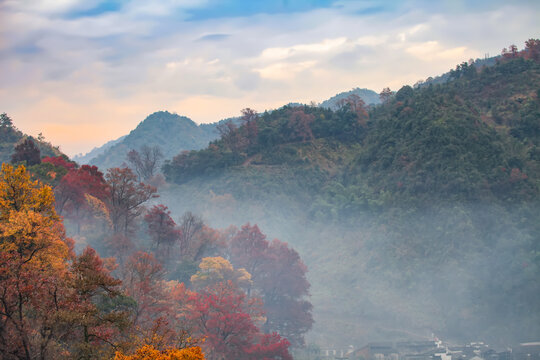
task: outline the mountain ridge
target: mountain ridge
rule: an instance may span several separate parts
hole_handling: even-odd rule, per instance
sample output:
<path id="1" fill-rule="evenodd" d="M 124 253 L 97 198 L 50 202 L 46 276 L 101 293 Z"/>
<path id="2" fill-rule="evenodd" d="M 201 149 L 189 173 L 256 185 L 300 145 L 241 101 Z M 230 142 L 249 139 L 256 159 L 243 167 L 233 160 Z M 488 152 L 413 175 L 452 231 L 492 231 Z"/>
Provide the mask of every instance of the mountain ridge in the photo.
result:
<path id="1" fill-rule="evenodd" d="M 197 124 L 187 117 L 165 111 L 158 111 L 149 115 L 127 134 L 115 140 L 111 140 L 85 154 L 76 155 L 72 159 L 81 164 L 87 163 L 102 168 L 121 167 L 129 150 L 137 150 L 147 142 L 151 147 L 155 145 L 169 147 L 172 151 L 164 151 L 164 158 L 169 159 L 180 152 L 186 150 L 197 150 L 206 147 L 209 142 L 219 138 L 218 132 L 216 128 L 220 123 L 231 121 L 238 123 L 239 118 L 235 117 L 221 120 L 213 123 Z M 336 109 L 340 100 L 352 94 L 358 95 L 368 104 L 376 104 L 380 102 L 378 94 L 372 90 L 356 88 L 349 91 L 340 93 L 322 102 L 317 106 Z M 185 122 L 184 127 L 172 131 L 175 137 L 167 136 L 172 134 L 159 133 L 155 134 L 150 123 L 160 128 L 164 126 L 152 120 L 158 116 L 170 117 Z M 150 137 L 143 140 L 145 132 L 157 136 L 159 142 Z M 174 142 L 183 144 L 175 147 L 170 144 Z M 180 135 L 181 131 L 187 131 L 187 135 Z"/>
<path id="2" fill-rule="evenodd" d="M 128 152 L 132 150 L 139 150 L 142 146 L 146 145 L 151 147 L 158 146 L 162 152 L 165 158 L 171 157 L 175 154 L 184 150 L 189 150 L 202 148 L 207 145 L 209 141 L 216 137 L 215 127 L 198 125 L 187 117 L 165 111 L 158 111 L 149 115 L 142 121 L 128 134 L 114 141 L 105 143 L 106 149 L 102 150 L 103 146 L 92 151 L 99 153 L 94 157 L 86 161 L 91 165 L 95 165 L 104 169 L 121 166 L 125 161 Z M 88 159 L 87 155 L 81 158 Z"/>

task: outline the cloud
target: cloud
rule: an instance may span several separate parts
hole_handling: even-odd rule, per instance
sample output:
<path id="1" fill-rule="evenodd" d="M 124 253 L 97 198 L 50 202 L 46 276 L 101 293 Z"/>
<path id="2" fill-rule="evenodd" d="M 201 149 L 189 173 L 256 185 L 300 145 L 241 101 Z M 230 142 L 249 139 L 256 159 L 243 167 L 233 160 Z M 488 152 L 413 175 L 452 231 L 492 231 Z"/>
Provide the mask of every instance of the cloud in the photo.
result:
<path id="1" fill-rule="evenodd" d="M 261 60 L 278 60 L 287 58 L 292 56 L 299 55 L 317 53 L 327 53 L 336 49 L 344 45 L 347 41 L 347 37 L 339 37 L 341 38 L 329 39 L 325 39 L 321 42 L 308 44 L 301 44 L 288 47 L 283 47 L 269 48 L 264 50 L 261 55 Z"/>
<path id="2" fill-rule="evenodd" d="M 479 57 L 481 53 L 473 52 L 467 52 L 468 48 L 463 46 L 452 48 L 445 48 L 436 41 L 430 41 L 418 44 L 414 44 L 406 48 L 406 52 L 423 61 L 428 61 L 428 62 L 439 59 L 450 59 L 455 61 L 464 58 L 464 56 Z"/>
<path id="3" fill-rule="evenodd" d="M 264 78 L 268 79 L 289 80 L 293 78 L 295 74 L 306 70 L 313 67 L 317 63 L 314 61 L 302 61 L 304 62 L 286 63 L 280 62 L 255 70 L 257 72 Z"/>
<path id="4" fill-rule="evenodd" d="M 10 9 L 15 12 L 27 12 L 43 14 L 48 16 L 57 14 L 61 14 L 69 11 L 89 9 L 99 4 L 100 0 L 90 0 L 86 1 L 76 0 L 37 0 L 29 1 L 9 0 L 5 0 L 3 7 Z"/>

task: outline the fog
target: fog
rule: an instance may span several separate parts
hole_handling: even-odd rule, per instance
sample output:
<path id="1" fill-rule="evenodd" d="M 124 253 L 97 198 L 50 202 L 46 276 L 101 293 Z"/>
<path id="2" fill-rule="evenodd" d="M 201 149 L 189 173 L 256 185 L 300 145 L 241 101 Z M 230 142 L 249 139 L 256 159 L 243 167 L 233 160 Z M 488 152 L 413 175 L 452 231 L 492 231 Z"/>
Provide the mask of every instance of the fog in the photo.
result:
<path id="1" fill-rule="evenodd" d="M 279 188 L 264 194 L 249 194 L 248 184 L 232 184 L 225 177 L 217 179 L 200 179 L 184 185 L 167 185 L 160 190 L 161 197 L 156 201 L 166 204 L 177 217 L 185 211 L 192 211 L 202 215 L 206 223 L 215 228 L 224 228 L 232 224 L 239 226 L 246 223 L 257 224 L 269 238 L 277 238 L 288 243 L 297 250 L 309 269 L 308 278 L 311 283 L 311 301 L 314 306 L 315 324 L 306 341 L 324 347 L 363 346 L 366 342 L 429 339 L 435 336 L 451 343 L 462 343 L 482 340 L 500 349 L 518 342 L 532 341 L 540 337 L 540 290 L 534 274 L 538 272 L 537 247 L 538 229 L 519 225 L 522 220 L 537 217 L 540 212 L 537 204 L 507 210 L 493 204 L 456 203 L 413 211 L 399 218 L 392 213 L 406 210 L 394 209 L 383 214 L 359 214 L 343 221 L 315 220 L 310 215 L 310 202 L 300 203 L 280 193 Z M 245 191 L 239 196 L 239 185 Z"/>

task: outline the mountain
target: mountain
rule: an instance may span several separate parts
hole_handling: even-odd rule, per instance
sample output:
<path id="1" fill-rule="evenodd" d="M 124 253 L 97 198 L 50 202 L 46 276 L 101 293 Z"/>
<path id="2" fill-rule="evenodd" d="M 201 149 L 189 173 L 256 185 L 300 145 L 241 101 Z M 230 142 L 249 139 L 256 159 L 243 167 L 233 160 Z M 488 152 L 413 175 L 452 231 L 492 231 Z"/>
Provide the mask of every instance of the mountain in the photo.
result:
<path id="1" fill-rule="evenodd" d="M 324 346 L 359 344 L 371 341 L 429 338 L 432 334 L 459 342 L 481 338 L 498 345 L 535 340 L 540 336 L 540 305 L 536 300 L 540 292 L 540 187 L 540 63 L 522 56 L 501 59 L 493 66 L 480 68 L 466 63 L 451 71 L 446 81 L 415 88 L 405 86 L 380 105 L 369 107 L 350 104 L 335 111 L 327 107 L 289 106 L 261 115 L 253 125 L 241 127 L 213 143 L 207 148 L 178 155 L 166 163 L 163 169 L 168 181 L 174 184 L 162 192 L 162 199 L 176 214 L 188 210 L 197 211 L 216 227 L 247 222 L 256 223 L 269 235 L 291 243 L 300 253 L 309 268 L 316 324 L 311 336 L 313 341 Z"/>
<path id="2" fill-rule="evenodd" d="M 380 102 L 379 94 L 378 94 L 372 90 L 356 88 L 349 91 L 340 93 L 334 96 L 327 100 L 326 100 L 319 104 L 319 106 L 325 108 L 329 108 L 335 110 L 340 106 L 339 103 L 343 100 L 352 95 L 356 95 L 360 97 L 367 105 L 374 104 L 379 104 Z"/>
<path id="3" fill-rule="evenodd" d="M 180 152 L 186 150 L 197 150 L 206 147 L 208 143 L 219 137 L 216 126 L 221 123 L 232 121 L 239 126 L 239 117 L 225 119 L 215 123 L 197 125 L 191 119 L 164 111 L 160 111 L 150 115 L 129 134 L 108 142 L 101 146 L 93 149 L 87 154 L 76 155 L 73 160 L 81 164 L 92 164 L 104 169 L 121 166 L 125 161 L 127 153 L 132 149 L 139 150 L 143 145 L 160 146 L 165 159 L 169 159 Z M 380 102 L 378 94 L 371 90 L 357 88 L 350 91 L 341 93 L 323 102 L 319 106 L 335 109 L 339 106 L 338 102 L 353 94 L 359 95 L 367 104 L 376 104 Z M 301 105 L 291 103 L 286 106 L 294 106 Z"/>
<path id="4" fill-rule="evenodd" d="M 133 149 L 138 150 L 144 145 L 152 147 L 157 145 L 161 150 L 165 159 L 170 158 L 180 152 L 186 150 L 200 149 L 208 145 L 209 142 L 218 136 L 214 125 L 198 125 L 189 118 L 170 113 L 166 111 L 159 111 L 150 115 L 144 120 L 133 130 L 128 135 L 108 143 L 99 148 L 92 151 L 96 155 L 92 157 L 88 154 L 77 159 L 104 169 L 121 166 L 126 160 L 127 153 Z"/>
<path id="5" fill-rule="evenodd" d="M 27 138 L 31 139 L 37 146 L 40 149 L 41 157 L 50 156 L 60 156 L 62 153 L 59 148 L 46 141 L 41 137 L 37 139 L 31 136 L 25 134 L 18 130 L 6 113 L 1 114 L 0 127 L 0 161 L 3 163 L 9 163 L 15 146 L 22 141 Z"/>
<path id="6" fill-rule="evenodd" d="M 90 163 L 93 159 L 102 154 L 114 145 L 122 141 L 126 136 L 126 134 L 117 139 L 111 140 L 99 147 L 95 147 L 89 152 L 85 154 L 78 154 L 73 157 L 73 161 L 74 161 L 80 164 L 86 164 Z"/>

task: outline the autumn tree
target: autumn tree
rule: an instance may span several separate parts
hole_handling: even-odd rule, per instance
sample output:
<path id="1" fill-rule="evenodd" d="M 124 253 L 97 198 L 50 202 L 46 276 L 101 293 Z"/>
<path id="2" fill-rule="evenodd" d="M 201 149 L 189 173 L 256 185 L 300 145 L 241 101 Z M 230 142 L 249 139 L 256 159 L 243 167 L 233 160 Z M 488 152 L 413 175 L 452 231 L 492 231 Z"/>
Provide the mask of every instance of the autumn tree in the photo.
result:
<path id="1" fill-rule="evenodd" d="M 44 163 L 50 163 L 56 166 L 62 167 L 67 170 L 75 169 L 77 167 L 76 163 L 70 161 L 62 156 L 52 157 L 46 156 L 48 157 L 44 157 L 41 161 Z"/>
<path id="2" fill-rule="evenodd" d="M 173 257 L 174 263 L 170 265 L 173 277 L 189 284 L 191 276 L 197 272 L 199 262 L 206 256 L 214 256 L 222 253 L 222 249 L 226 247 L 222 233 L 205 225 L 200 217 L 195 215 L 190 212 L 186 212 L 181 218 L 180 235 L 177 245 L 173 250 L 174 255 L 177 251 L 178 255 Z"/>
<path id="3" fill-rule="evenodd" d="M 121 266 L 125 264 L 126 260 L 132 255 L 135 250 L 135 245 L 132 240 L 131 236 L 127 236 L 122 233 L 113 233 L 107 235 L 103 240 L 104 246 L 107 252 L 107 255 L 114 257 Z"/>
<path id="4" fill-rule="evenodd" d="M 246 108 L 240 111 L 242 115 L 240 119 L 241 119 L 246 138 L 247 138 L 248 146 L 252 146 L 256 144 L 257 141 L 258 129 L 257 121 L 259 117 L 258 113 L 254 110 L 250 108 Z"/>
<path id="5" fill-rule="evenodd" d="M 290 354 L 288 350 L 290 346 L 290 342 L 285 338 L 276 333 L 269 334 L 259 335 L 259 342 L 255 344 L 247 350 L 250 359 L 257 360 L 272 360 L 276 359 L 287 360 L 293 360 L 293 358 Z"/>
<path id="6" fill-rule="evenodd" d="M 223 360 L 227 359 L 248 360 L 273 359 L 293 360 L 288 351 L 289 342 L 276 333 L 268 335 L 261 333 L 257 325 L 264 321 L 264 312 L 258 299 L 249 298 L 230 281 L 221 283 L 208 287 L 198 293 L 194 293 L 189 297 L 190 306 L 188 316 L 193 323 L 195 333 L 206 339 L 202 346 L 209 360 Z"/>
<path id="7" fill-rule="evenodd" d="M 179 239 L 181 232 L 176 226 L 176 224 L 170 215 L 170 212 L 166 206 L 160 204 L 152 207 L 145 216 L 144 219 L 148 227 L 148 232 L 157 248 L 159 249 L 160 245 L 166 245 L 169 252 L 172 245 Z"/>
<path id="8" fill-rule="evenodd" d="M 504 59 L 509 59 L 516 58 L 518 55 L 518 49 L 516 45 L 514 43 L 507 48 L 503 48 L 501 54 Z"/>
<path id="9" fill-rule="evenodd" d="M 250 226 L 250 223 L 242 226 L 241 230 L 231 239 L 229 249 L 232 261 L 238 266 L 246 269 L 250 274 L 257 273 L 257 274 L 261 271 L 261 267 L 267 259 L 267 252 L 269 243 L 266 239 L 266 235 L 261 232 L 257 225 Z M 251 285 L 248 289 L 248 296 L 251 291 Z"/>
<path id="10" fill-rule="evenodd" d="M 251 345 L 258 330 L 247 310 L 246 296 L 242 293 L 224 283 L 220 283 L 215 288 L 198 293 L 194 293 L 190 300 L 193 305 L 189 316 L 196 326 L 195 331 L 206 339 L 203 348 L 208 358 L 212 360 L 231 359 L 244 359 L 246 351 Z"/>
<path id="11" fill-rule="evenodd" d="M 138 181 L 147 181 L 151 179 L 156 173 L 156 171 L 159 167 L 160 160 L 164 157 L 159 146 L 155 146 L 151 147 L 145 145 L 140 148 L 140 151 L 132 150 L 127 154 L 127 158 L 128 162 L 135 171 L 138 177 Z"/>
<path id="12" fill-rule="evenodd" d="M 79 208 L 85 205 L 85 193 L 105 202 L 109 196 L 109 189 L 102 172 L 96 166 L 82 165 L 79 169 L 71 168 L 69 172 L 63 177 L 59 185 L 55 190 L 56 202 L 56 208 L 62 213 L 67 202 L 73 208 Z"/>
<path id="13" fill-rule="evenodd" d="M 263 327 L 266 333 L 276 332 L 285 337 L 294 345 L 303 345 L 303 335 L 311 328 L 313 321 L 311 313 L 312 307 L 311 303 L 306 299 L 309 294 L 309 283 L 306 278 L 305 274 L 307 270 L 296 251 L 281 241 L 275 240 L 270 243 L 256 225 L 246 224 L 230 241 L 229 251 L 232 263 L 238 267 L 244 267 L 251 274 L 253 283 L 250 293 L 261 297 L 264 303 L 267 319 Z"/>
<path id="14" fill-rule="evenodd" d="M 55 318 L 65 305 L 65 298 L 61 294 L 65 293 L 65 279 L 68 269 L 68 260 L 71 255 L 71 243 L 65 236 L 63 227 L 54 209 L 54 198 L 51 188 L 32 180 L 23 165 L 16 168 L 4 163 L 0 175 L 0 353 L 7 359 L 29 359 L 51 357 L 55 348 L 55 340 L 60 331 Z"/>
<path id="15" fill-rule="evenodd" d="M 352 94 L 345 98 L 341 100 L 340 103 L 341 107 L 346 107 L 357 116 L 358 123 L 362 126 L 366 126 L 367 121 L 369 117 L 366 104 L 361 97 L 355 94 Z"/>
<path id="16" fill-rule="evenodd" d="M 123 284 L 126 294 L 130 296 L 138 303 L 135 312 L 135 324 L 145 329 L 150 329 L 153 323 L 167 308 L 166 296 L 164 294 L 164 287 L 163 280 L 165 272 L 162 266 L 151 253 L 139 251 L 130 256 L 124 267 L 123 274 Z"/>
<path id="17" fill-rule="evenodd" d="M 35 144 L 30 138 L 27 138 L 15 146 L 14 151 L 11 158 L 11 163 L 26 162 L 27 166 L 38 164 L 41 162 L 40 151 L 38 147 Z"/>
<path id="18" fill-rule="evenodd" d="M 301 139 L 303 142 L 314 139 L 313 132 L 312 134 L 311 126 L 314 120 L 314 116 L 311 114 L 307 114 L 302 110 L 298 108 L 293 111 L 289 117 L 288 128 L 291 129 L 292 133 L 293 140 Z"/>
<path id="19" fill-rule="evenodd" d="M 536 61 L 540 61 L 540 39 L 535 39 L 531 38 L 525 42 L 525 50 L 524 50 L 526 59 L 530 59 Z"/>
<path id="20" fill-rule="evenodd" d="M 247 138 L 240 132 L 238 127 L 233 122 L 229 120 L 230 121 L 220 122 L 216 127 L 225 146 L 229 149 L 234 153 L 238 153 L 244 151 L 248 145 Z"/>
<path id="21" fill-rule="evenodd" d="M 108 218 L 108 212 L 104 204 L 109 198 L 109 188 L 105 180 L 102 172 L 100 172 L 96 166 L 84 165 L 77 169 L 71 168 L 68 172 L 61 180 L 59 184 L 55 187 L 56 207 L 58 213 L 65 216 L 77 224 L 77 233 L 80 233 L 82 223 L 92 221 L 95 214 L 95 210 L 99 207 L 107 213 L 102 215 Z"/>
<path id="22" fill-rule="evenodd" d="M 147 201 L 158 196 L 156 194 L 157 191 L 155 187 L 137 182 L 137 178 L 129 168 L 110 168 L 105 176 L 110 192 L 107 202 L 109 208 L 112 225 L 115 233 L 122 233 L 126 236 L 130 231 L 134 221 L 142 212 L 142 205 Z"/>
<path id="23" fill-rule="evenodd" d="M 199 265 L 199 270 L 191 278 L 192 285 L 197 289 L 202 289 L 214 286 L 220 283 L 225 283 L 230 282 L 235 286 L 239 288 L 248 288 L 251 284 L 251 276 L 244 268 L 234 269 L 230 262 L 222 257 L 204 257 Z"/>
<path id="24" fill-rule="evenodd" d="M 122 340 L 120 334 L 127 331 L 131 324 L 130 312 L 133 306 L 129 301 L 119 302 L 115 300 L 122 299 L 121 281 L 113 277 L 110 273 L 113 268 L 112 264 L 107 265 L 92 248 L 87 247 L 80 255 L 76 257 L 71 266 L 70 283 L 72 291 L 69 298 L 71 306 L 70 312 L 65 312 L 63 320 L 69 324 L 72 354 L 79 359 L 92 359 L 104 356 L 114 350 L 117 342 Z"/>
<path id="25" fill-rule="evenodd" d="M 157 349 L 152 345 L 145 344 L 136 350 L 134 354 L 130 355 L 125 355 L 121 352 L 117 352 L 113 360 L 206 360 L 200 347 L 196 346 L 181 349 L 173 348 L 162 350 Z"/>
<path id="26" fill-rule="evenodd" d="M 267 320 L 263 327 L 266 333 L 276 332 L 285 337 L 295 346 L 304 346 L 304 333 L 310 330 L 313 324 L 312 311 L 312 304 L 307 300 L 310 285 L 305 275 L 307 270 L 298 253 L 284 242 L 274 239 L 268 249 L 268 259 L 261 268 L 260 272 L 254 282 L 259 289 L 260 295 L 264 302 L 267 316 Z"/>

